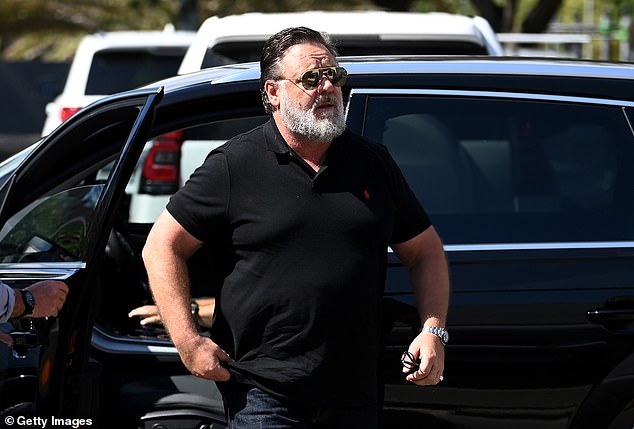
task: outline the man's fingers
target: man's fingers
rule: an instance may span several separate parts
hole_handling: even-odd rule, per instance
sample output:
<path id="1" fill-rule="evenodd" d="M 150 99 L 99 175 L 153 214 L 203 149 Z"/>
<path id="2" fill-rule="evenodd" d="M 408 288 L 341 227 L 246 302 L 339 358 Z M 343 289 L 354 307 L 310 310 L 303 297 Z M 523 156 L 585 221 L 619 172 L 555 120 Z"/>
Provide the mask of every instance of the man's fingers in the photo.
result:
<path id="1" fill-rule="evenodd" d="M 230 372 L 222 364 L 219 360 L 215 365 L 207 367 L 203 371 L 199 371 L 193 370 L 191 372 L 198 377 L 207 379 L 215 381 L 228 381 L 231 376 Z"/>
<path id="2" fill-rule="evenodd" d="M 157 315 L 153 315 L 155 316 L 142 317 L 139 323 L 144 326 L 146 325 L 153 324 L 162 324 L 162 318 Z"/>
<path id="3" fill-rule="evenodd" d="M 222 364 L 232 360 L 228 354 L 210 339 L 202 336 L 197 336 L 177 347 L 181 356 L 181 359 L 190 372 L 198 377 L 218 381 L 226 381 L 231 378 L 231 374 Z"/>
<path id="4" fill-rule="evenodd" d="M 218 364 L 213 370 L 214 374 L 213 379 L 217 381 L 227 381 L 230 379 L 231 375 L 227 368 L 226 369 L 223 365 L 224 362 L 229 362 L 232 360 L 228 353 L 226 353 L 222 348 L 218 348 L 215 355 L 218 360 Z"/>
<path id="5" fill-rule="evenodd" d="M 406 377 L 407 380 L 421 386 L 428 385 L 434 385 L 438 384 L 441 380 L 443 370 L 442 366 L 432 366 L 432 362 L 428 361 L 426 363 L 424 362 L 418 370 L 411 374 Z"/>
<path id="6" fill-rule="evenodd" d="M 213 380 L 218 381 L 228 381 L 231 377 L 231 375 L 229 371 L 221 365 L 219 365 L 214 369 L 213 374 Z"/>
<path id="7" fill-rule="evenodd" d="M 217 356 L 220 361 L 225 362 L 230 362 L 232 359 L 228 353 L 227 353 L 223 350 L 219 348 L 218 351 Z"/>
<path id="8" fill-rule="evenodd" d="M 128 313 L 128 316 L 131 317 L 139 316 L 144 317 L 151 316 L 159 314 L 158 313 L 157 307 L 154 305 L 146 305 L 139 307 L 135 308 Z"/>

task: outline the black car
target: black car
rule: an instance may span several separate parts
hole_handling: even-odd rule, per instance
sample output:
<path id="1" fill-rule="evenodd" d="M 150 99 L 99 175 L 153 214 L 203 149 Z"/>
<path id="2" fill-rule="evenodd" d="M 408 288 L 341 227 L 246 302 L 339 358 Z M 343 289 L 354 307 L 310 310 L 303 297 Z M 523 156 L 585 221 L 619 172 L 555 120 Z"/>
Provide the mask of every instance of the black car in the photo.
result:
<path id="1" fill-rule="evenodd" d="M 452 289 L 444 382 L 434 387 L 419 388 L 403 380 L 400 358 L 419 328 L 406 272 L 388 248 L 389 270 L 384 296 L 381 378 L 384 394 L 382 418 L 384 428 L 586 428 L 633 429 L 634 418 L 634 65 L 498 58 L 461 58 L 421 59 L 378 58 L 343 61 L 350 74 L 345 91 L 350 129 L 387 146 L 434 222 L 444 242 L 451 267 Z M 202 71 L 103 99 L 80 111 L 42 141 L 0 166 L 0 279 L 18 288 L 44 278 L 64 279 L 72 288 L 58 319 L 22 320 L 4 328 L 19 330 L 17 351 L 2 347 L 0 404 L 5 418 L 61 418 L 91 427 L 200 427 L 222 427 L 222 409 L 214 384 L 188 375 L 161 327 L 144 327 L 127 317 L 128 310 L 151 301 L 139 254 L 152 222 L 131 222 L 144 199 L 178 188 L 178 169 L 191 147 L 210 147 L 266 119 L 260 102 L 257 64 L 246 64 Z M 165 183 L 154 182 L 151 193 L 137 189 L 149 156 L 153 168 L 166 168 Z M 194 287 L 209 280 L 198 276 L 214 264 L 213 248 L 190 260 Z M 179 137 L 165 146 L 174 152 L 148 151 L 164 135 Z"/>

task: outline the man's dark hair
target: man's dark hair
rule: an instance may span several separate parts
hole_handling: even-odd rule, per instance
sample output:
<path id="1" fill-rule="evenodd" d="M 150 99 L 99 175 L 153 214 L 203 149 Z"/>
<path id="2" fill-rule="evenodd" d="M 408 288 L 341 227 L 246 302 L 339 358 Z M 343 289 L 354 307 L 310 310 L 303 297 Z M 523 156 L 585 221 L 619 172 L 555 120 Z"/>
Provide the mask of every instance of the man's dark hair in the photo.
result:
<path id="1" fill-rule="evenodd" d="M 280 61 L 287 49 L 297 44 L 310 43 L 323 45 L 335 58 L 338 54 L 337 51 L 327 34 L 316 31 L 306 27 L 292 27 L 283 30 L 275 34 L 268 39 L 263 48 L 260 61 L 260 86 L 264 107 L 267 113 L 271 114 L 271 107 L 264 89 L 265 81 L 270 80 L 281 79 L 280 72 Z"/>

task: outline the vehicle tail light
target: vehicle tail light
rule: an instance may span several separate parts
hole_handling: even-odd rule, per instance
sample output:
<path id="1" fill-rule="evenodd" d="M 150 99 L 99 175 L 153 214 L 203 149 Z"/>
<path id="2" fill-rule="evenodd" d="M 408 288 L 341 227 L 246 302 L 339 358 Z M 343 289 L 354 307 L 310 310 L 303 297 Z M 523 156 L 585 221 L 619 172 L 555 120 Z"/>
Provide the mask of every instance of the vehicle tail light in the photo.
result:
<path id="1" fill-rule="evenodd" d="M 62 122 L 66 121 L 69 118 L 76 113 L 82 108 L 80 107 L 63 107 L 61 110 L 60 114 L 60 118 Z"/>
<path id="2" fill-rule="evenodd" d="M 141 193 L 158 195 L 167 194 L 172 194 L 180 187 L 180 152 L 183 135 L 181 130 L 160 136 L 154 141 L 150 150 L 145 160 L 142 171 L 142 178 L 140 188 Z"/>

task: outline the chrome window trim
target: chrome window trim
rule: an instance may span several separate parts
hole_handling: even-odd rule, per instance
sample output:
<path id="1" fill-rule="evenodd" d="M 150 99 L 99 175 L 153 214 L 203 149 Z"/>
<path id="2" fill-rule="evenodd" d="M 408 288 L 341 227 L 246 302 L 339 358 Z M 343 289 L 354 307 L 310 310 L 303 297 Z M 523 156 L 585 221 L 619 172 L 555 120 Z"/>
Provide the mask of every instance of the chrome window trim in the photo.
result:
<path id="1" fill-rule="evenodd" d="M 78 271 L 86 268 L 86 262 L 40 262 L 38 263 L 31 262 L 27 263 L 8 263 L 4 264 L 0 263 L 0 277 L 6 279 L 17 280 L 50 279 L 64 280 L 68 278 L 73 274 Z"/>
<path id="2" fill-rule="evenodd" d="M 570 96 L 551 94 L 527 93 L 521 93 L 502 91 L 463 90 L 413 89 L 353 88 L 350 94 L 350 98 L 356 95 L 418 95 L 473 97 L 519 99 L 538 101 L 558 101 L 570 103 L 585 104 L 594 104 L 624 107 L 634 107 L 634 101 L 617 100 L 601 98 Z"/>
<path id="3" fill-rule="evenodd" d="M 481 251 L 521 251 L 544 250 L 567 250 L 610 249 L 634 249 L 634 241 L 611 242 L 552 242 L 520 243 L 493 243 L 471 244 L 446 244 L 442 246 L 446 252 Z M 388 253 L 394 253 L 393 249 L 388 246 Z"/>
<path id="4" fill-rule="evenodd" d="M 634 248 L 634 242 L 627 241 L 621 242 L 561 242 L 523 243 L 502 243 L 480 244 L 461 244 L 443 245 L 446 252 L 470 251 L 503 251 L 526 250 L 571 250 L 594 249 L 623 249 Z"/>

